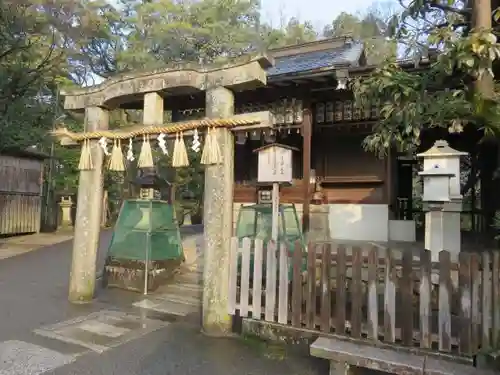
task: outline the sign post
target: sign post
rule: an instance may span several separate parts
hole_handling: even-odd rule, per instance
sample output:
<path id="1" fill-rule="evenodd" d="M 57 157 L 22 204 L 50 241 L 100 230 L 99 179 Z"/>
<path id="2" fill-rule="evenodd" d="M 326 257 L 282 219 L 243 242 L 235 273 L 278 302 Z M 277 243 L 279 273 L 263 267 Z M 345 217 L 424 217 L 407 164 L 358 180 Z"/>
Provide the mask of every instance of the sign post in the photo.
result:
<path id="1" fill-rule="evenodd" d="M 272 240 L 276 242 L 277 244 L 279 229 L 279 183 L 275 182 L 273 183 L 272 198 L 272 236 Z"/>
<path id="2" fill-rule="evenodd" d="M 292 183 L 292 152 L 298 149 L 285 145 L 275 143 L 253 150 L 258 153 L 258 183 L 272 183 L 272 219 L 271 236 L 273 241 L 277 243 L 279 235 L 279 187 L 280 183 Z"/>

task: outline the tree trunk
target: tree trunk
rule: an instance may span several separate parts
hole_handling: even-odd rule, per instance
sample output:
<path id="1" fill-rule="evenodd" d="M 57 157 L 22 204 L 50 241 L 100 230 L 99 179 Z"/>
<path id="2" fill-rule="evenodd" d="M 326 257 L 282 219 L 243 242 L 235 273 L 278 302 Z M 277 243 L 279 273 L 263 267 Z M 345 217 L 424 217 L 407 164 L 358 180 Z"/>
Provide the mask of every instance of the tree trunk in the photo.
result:
<path id="1" fill-rule="evenodd" d="M 498 146 L 498 141 L 496 140 L 487 140 L 480 145 L 481 150 L 480 155 L 480 165 L 481 171 L 480 175 L 481 187 L 481 208 L 484 214 L 484 223 L 486 232 L 491 232 L 494 215 L 499 206 L 499 200 L 496 196 L 495 191 L 500 188 L 500 179 L 493 180 L 494 173 L 498 166 L 500 148 Z M 492 27 L 492 15 L 491 0 L 474 0 L 472 3 L 472 28 L 477 31 L 484 30 L 490 30 Z M 494 93 L 494 82 L 493 78 L 490 74 L 486 73 L 474 82 L 475 93 L 484 98 L 491 98 Z"/>

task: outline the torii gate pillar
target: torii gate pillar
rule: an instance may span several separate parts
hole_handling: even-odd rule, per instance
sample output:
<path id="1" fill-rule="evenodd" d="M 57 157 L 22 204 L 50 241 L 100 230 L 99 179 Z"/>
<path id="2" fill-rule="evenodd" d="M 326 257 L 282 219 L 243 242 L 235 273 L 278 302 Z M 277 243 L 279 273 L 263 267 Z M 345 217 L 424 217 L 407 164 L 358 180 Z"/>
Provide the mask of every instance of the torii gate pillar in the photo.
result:
<path id="1" fill-rule="evenodd" d="M 231 248 L 233 201 L 234 177 L 234 137 L 231 131 L 224 128 L 216 129 L 217 141 L 221 148 L 222 160 L 221 164 L 207 166 L 205 170 L 204 219 L 204 276 L 203 299 L 203 332 L 212 336 L 223 336 L 231 333 L 231 319 L 228 313 L 229 259 Z M 234 97 L 231 91 L 223 87 L 217 87 L 206 91 L 206 115 L 210 118 L 226 118 L 234 115 Z"/>
<path id="2" fill-rule="evenodd" d="M 99 242 L 103 195 L 103 154 L 95 140 L 90 143 L 94 169 L 80 171 L 77 201 L 77 209 L 74 232 L 72 264 L 70 276 L 69 301 L 75 303 L 85 303 L 93 300 L 96 280 L 96 264 Z M 107 130 L 109 123 L 109 115 L 106 109 L 97 106 L 85 108 L 85 131 Z"/>

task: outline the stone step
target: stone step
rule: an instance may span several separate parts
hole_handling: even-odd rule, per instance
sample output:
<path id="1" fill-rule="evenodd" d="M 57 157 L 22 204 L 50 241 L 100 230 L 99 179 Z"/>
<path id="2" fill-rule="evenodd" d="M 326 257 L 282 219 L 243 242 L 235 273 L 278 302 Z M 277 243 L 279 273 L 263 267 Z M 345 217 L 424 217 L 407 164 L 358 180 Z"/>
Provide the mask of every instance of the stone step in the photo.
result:
<path id="1" fill-rule="evenodd" d="M 203 281 L 203 273 L 201 272 L 183 272 L 185 273 L 180 273 L 174 276 L 173 278 L 176 284 L 186 284 L 201 285 Z"/>
<path id="2" fill-rule="evenodd" d="M 171 300 L 165 300 L 154 298 L 149 298 L 135 303 L 134 302 L 133 306 L 143 309 L 153 311 L 157 313 L 172 315 L 180 317 L 184 317 L 190 314 L 199 314 L 201 309 L 199 305 L 196 305 L 173 301 Z"/>
<path id="3" fill-rule="evenodd" d="M 185 304 L 196 306 L 201 306 L 201 294 L 199 297 L 195 297 L 183 294 L 163 293 L 159 294 L 155 294 L 154 297 L 157 300 L 168 301 L 176 303 L 180 303 Z"/>
<path id="4" fill-rule="evenodd" d="M 176 295 L 186 295 L 195 298 L 201 298 L 203 289 L 201 285 L 197 284 L 189 283 L 175 283 L 169 285 L 164 288 L 162 288 L 162 292 L 169 293 Z"/>

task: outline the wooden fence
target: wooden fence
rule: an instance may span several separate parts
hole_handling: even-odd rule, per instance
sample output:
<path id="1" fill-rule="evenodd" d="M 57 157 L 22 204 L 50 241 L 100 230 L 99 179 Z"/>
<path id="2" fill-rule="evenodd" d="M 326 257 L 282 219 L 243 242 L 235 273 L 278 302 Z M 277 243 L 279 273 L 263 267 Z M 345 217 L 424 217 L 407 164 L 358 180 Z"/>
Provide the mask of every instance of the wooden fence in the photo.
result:
<path id="1" fill-rule="evenodd" d="M 0 235 L 7 235 L 27 233 L 33 233 L 39 231 L 40 227 L 41 209 L 41 197 L 38 195 L 7 193 L 0 191 Z"/>
<path id="2" fill-rule="evenodd" d="M 9 235 L 36 232 L 40 230 L 41 205 L 41 185 L 43 166 L 43 159 L 40 155 L 33 156 L 29 153 L 25 152 L 19 152 L 19 155 L 0 155 L 0 235 Z"/>
<path id="3" fill-rule="evenodd" d="M 306 251 L 298 244 L 277 247 L 272 241 L 266 244 L 259 240 L 233 238 L 232 243 L 229 292 L 229 313 L 234 315 L 238 311 L 241 316 L 360 339 L 372 340 L 469 356 L 500 344 L 500 252 L 461 253 L 457 263 L 452 262 L 449 251 L 441 251 L 438 262 L 432 263 L 430 252 L 425 250 L 416 253 L 373 247 L 366 248 L 337 246 L 330 244 L 309 244 Z"/>

